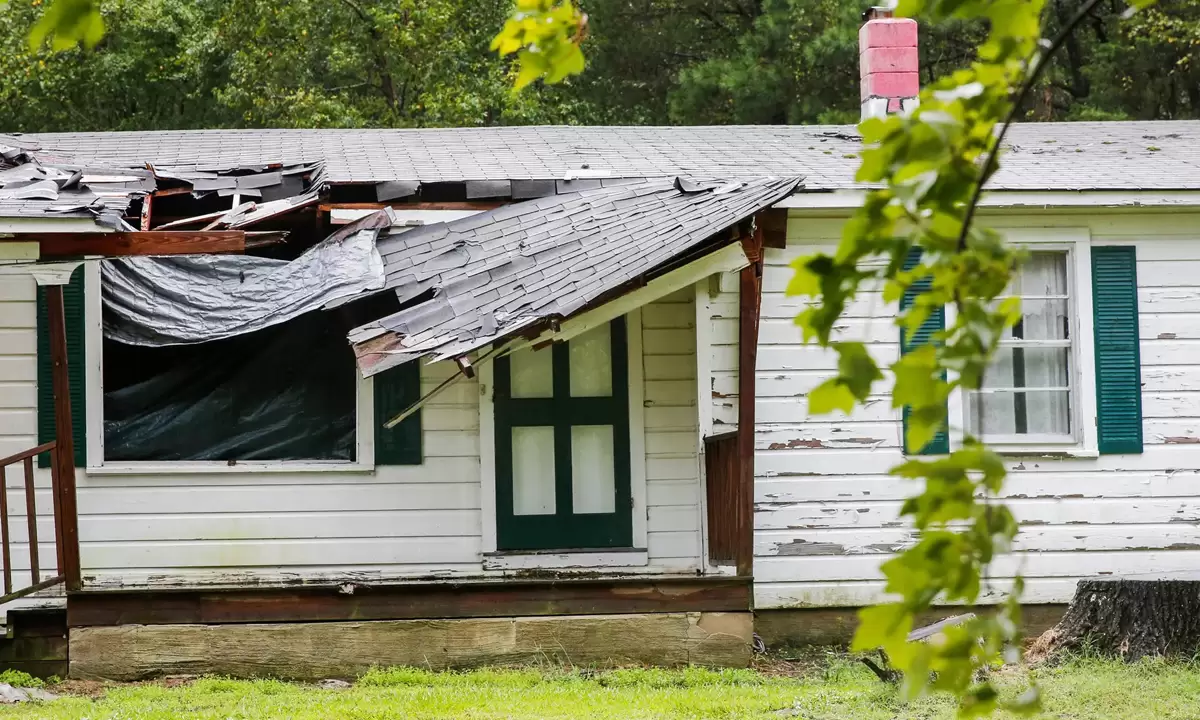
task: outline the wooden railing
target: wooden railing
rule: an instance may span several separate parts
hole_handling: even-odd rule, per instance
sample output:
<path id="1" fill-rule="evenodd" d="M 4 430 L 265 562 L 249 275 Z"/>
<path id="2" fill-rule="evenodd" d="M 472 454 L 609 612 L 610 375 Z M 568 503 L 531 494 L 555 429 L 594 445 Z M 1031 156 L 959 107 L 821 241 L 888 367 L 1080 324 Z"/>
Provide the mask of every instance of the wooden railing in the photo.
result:
<path id="1" fill-rule="evenodd" d="M 74 476 L 62 477 L 58 454 L 59 450 L 57 442 L 50 442 L 0 460 L 0 560 L 3 564 L 3 594 L 0 598 L 0 605 L 62 583 L 70 589 L 78 588 L 80 579 L 79 550 L 77 540 L 66 529 L 74 526 L 74 522 L 64 521 L 64 508 L 74 508 Z M 29 555 L 30 585 L 14 589 L 8 493 L 8 469 L 15 466 L 21 467 L 23 476 Z M 43 579 L 39 553 L 38 519 L 34 465 L 35 458 L 42 453 L 50 453 L 51 485 L 57 563 L 54 576 Z"/>
<path id="2" fill-rule="evenodd" d="M 706 489 L 708 532 L 708 550 L 710 562 L 720 565 L 732 565 L 737 567 L 739 576 L 749 574 L 752 555 L 752 503 L 751 488 L 747 486 L 739 444 L 739 435 L 737 431 L 705 438 Z"/>

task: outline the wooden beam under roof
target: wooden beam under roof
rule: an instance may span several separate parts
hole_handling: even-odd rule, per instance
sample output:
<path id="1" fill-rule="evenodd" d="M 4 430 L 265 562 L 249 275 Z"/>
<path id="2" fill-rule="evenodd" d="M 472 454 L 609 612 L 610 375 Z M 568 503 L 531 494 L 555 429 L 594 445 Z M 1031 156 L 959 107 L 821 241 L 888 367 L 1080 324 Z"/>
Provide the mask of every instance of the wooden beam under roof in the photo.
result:
<path id="1" fill-rule="evenodd" d="M 86 232 L 14 233 L 0 236 L 0 243 L 19 242 L 39 244 L 39 259 L 43 260 L 90 256 L 103 256 L 108 257 L 189 254 L 242 253 L 246 248 L 246 232 L 227 231 L 143 231 L 102 233 Z"/>

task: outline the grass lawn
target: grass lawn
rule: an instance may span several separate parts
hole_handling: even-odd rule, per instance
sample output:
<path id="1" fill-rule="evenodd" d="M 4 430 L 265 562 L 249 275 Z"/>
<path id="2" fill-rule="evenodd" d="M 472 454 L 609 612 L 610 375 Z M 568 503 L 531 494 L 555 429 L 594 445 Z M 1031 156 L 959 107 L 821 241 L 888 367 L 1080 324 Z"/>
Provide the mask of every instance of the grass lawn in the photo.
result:
<path id="1" fill-rule="evenodd" d="M 199 680 L 170 687 L 160 684 L 106 687 L 99 697 L 72 696 L 46 703 L 0 707 L 0 719 L 95 720 L 162 720 L 178 718 L 225 720 L 425 718 L 513 719 L 586 718 L 619 720 L 682 718 L 797 718 L 805 720 L 881 720 L 953 717 L 953 708 L 946 700 L 932 699 L 910 704 L 899 703 L 892 690 L 846 659 L 835 658 L 802 667 L 773 662 L 766 671 L 628 670 L 594 673 L 555 669 L 494 670 L 460 673 L 432 673 L 408 668 L 371 672 L 350 689 L 329 689 L 272 681 Z M 1047 696 L 1045 717 L 1079 720 L 1200 718 L 1200 665 L 1159 661 L 1130 665 L 1086 658 L 1037 672 Z"/>

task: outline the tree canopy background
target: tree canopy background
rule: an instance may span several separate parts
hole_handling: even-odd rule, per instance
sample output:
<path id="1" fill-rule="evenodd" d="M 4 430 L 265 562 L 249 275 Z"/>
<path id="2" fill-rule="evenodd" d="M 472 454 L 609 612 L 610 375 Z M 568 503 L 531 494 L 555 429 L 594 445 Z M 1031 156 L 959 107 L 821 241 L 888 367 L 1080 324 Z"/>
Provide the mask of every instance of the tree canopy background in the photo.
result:
<path id="1" fill-rule="evenodd" d="M 838 0 L 586 0 L 580 4 L 590 16 L 586 72 L 559 85 L 512 90 L 512 66 L 487 48 L 509 11 L 510 0 L 143 0 L 110 0 L 102 5 L 108 33 L 93 50 L 30 51 L 26 33 L 43 13 L 46 0 L 12 0 L 0 12 L 0 129 L 4 131 L 140 130 L 215 127 L 410 127 L 547 123 L 610 124 L 849 123 L 859 119 L 857 33 L 863 4 Z M 1125 2 L 1107 1 L 1057 58 L 1026 110 L 1029 120 L 1200 118 L 1200 0 L 1168 0 L 1123 22 Z M 984 29 L 954 22 L 921 26 L 922 82 L 928 82 L 968 63 Z M 1050 25 L 1074 14 L 1083 0 L 1051 0 Z"/>

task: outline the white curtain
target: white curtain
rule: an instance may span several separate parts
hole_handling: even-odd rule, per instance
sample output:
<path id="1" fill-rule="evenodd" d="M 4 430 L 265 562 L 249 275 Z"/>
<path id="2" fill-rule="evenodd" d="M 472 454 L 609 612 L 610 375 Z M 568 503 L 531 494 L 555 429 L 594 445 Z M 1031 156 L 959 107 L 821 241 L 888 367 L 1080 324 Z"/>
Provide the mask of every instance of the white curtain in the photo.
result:
<path id="1" fill-rule="evenodd" d="M 1002 347 L 998 351 L 985 377 L 985 389 L 995 390 L 975 395 L 968 408 L 967 424 L 975 434 L 998 435 L 1066 435 L 1071 433 L 1070 396 L 1066 388 L 1070 383 L 1070 350 L 1065 347 Z M 1023 267 L 1011 290 L 1012 294 L 1022 296 L 1022 322 L 1012 330 L 1012 339 L 1030 341 L 1047 340 L 1070 341 L 1069 310 L 1066 254 L 1045 252 L 1032 254 Z M 1027 392 L 1014 392 L 1013 388 L 1029 388 Z"/>

